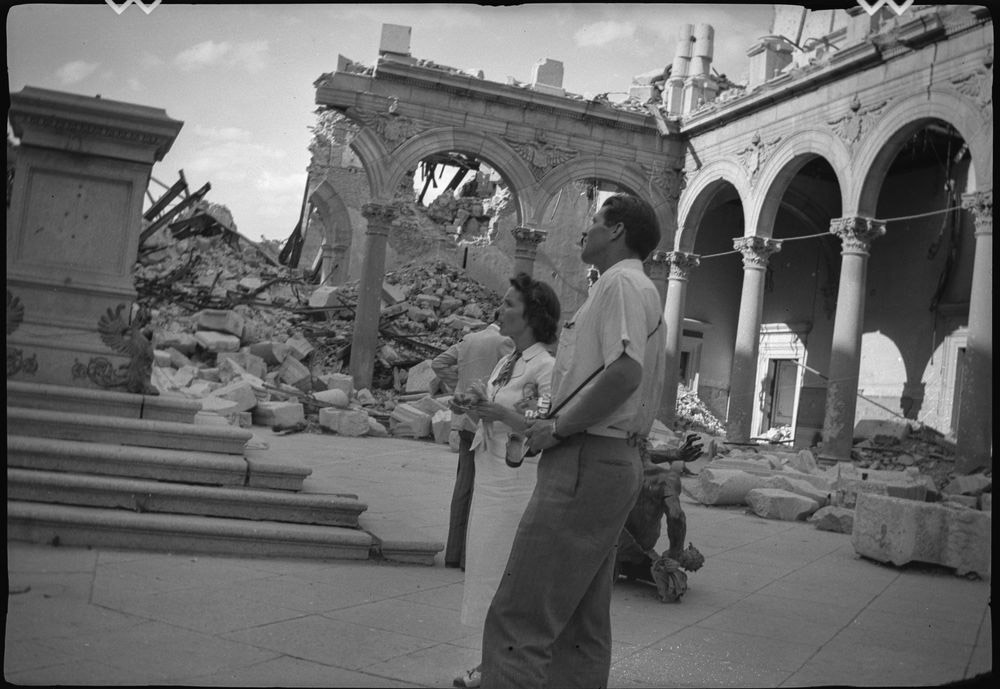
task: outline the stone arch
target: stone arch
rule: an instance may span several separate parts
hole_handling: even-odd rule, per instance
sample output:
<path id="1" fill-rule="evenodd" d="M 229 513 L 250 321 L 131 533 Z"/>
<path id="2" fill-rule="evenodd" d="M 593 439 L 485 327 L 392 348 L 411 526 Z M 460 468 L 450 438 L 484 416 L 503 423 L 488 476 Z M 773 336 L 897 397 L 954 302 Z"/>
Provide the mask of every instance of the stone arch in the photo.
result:
<path id="1" fill-rule="evenodd" d="M 389 154 L 382 141 L 376 133 L 370 129 L 362 127 L 350 142 L 350 146 L 360 159 L 367 177 L 373 200 L 383 200 L 386 187 L 385 161 L 389 158 Z M 388 194 L 391 201 L 392 194 Z"/>
<path id="2" fill-rule="evenodd" d="M 841 208 L 845 206 L 845 193 L 851 173 L 850 153 L 842 141 L 830 133 L 817 130 L 811 130 L 793 136 L 779 147 L 763 169 L 757 187 L 764 191 L 755 193 L 751 199 L 751 204 L 747 209 L 747 226 L 753 228 L 756 235 L 769 238 L 773 236 L 774 222 L 786 192 L 795 175 L 812 159 L 818 157 L 830 164 L 836 177 L 841 195 Z"/>
<path id="3" fill-rule="evenodd" d="M 310 195 L 310 200 L 319 213 L 323 223 L 323 237 L 329 244 L 349 246 L 352 240 L 352 222 L 347 208 L 343 200 L 328 180 L 324 180 Z"/>
<path id="4" fill-rule="evenodd" d="M 491 135 L 455 127 L 440 127 L 423 132 L 404 142 L 388 160 L 384 179 L 387 185 L 383 190 L 388 193 L 401 183 L 407 172 L 428 156 L 445 151 L 464 152 L 481 159 L 499 172 L 515 196 L 519 222 L 533 215 L 534 201 L 537 195 L 535 179 L 527 165 L 514 150 L 500 139 Z"/>
<path id="5" fill-rule="evenodd" d="M 661 245 L 673 239 L 675 224 L 672 208 L 666 195 L 652 187 L 649 176 L 639 164 L 622 162 L 595 155 L 577 157 L 550 170 L 539 182 L 545 202 L 537 207 L 538 216 L 530 220 L 540 224 L 546 208 L 553 200 L 562 188 L 575 181 L 587 179 L 600 179 L 612 182 L 624 188 L 648 202 L 655 210 L 662 232 Z"/>
<path id="6" fill-rule="evenodd" d="M 744 172 L 736 162 L 729 160 L 717 160 L 705 165 L 693 180 L 689 180 L 682 194 L 678 205 L 677 222 L 678 231 L 674 240 L 674 250 L 689 252 L 693 250 L 700 222 L 716 192 L 726 183 L 734 187 L 745 209 L 750 193 L 748 181 Z"/>
<path id="7" fill-rule="evenodd" d="M 991 187 L 993 157 L 992 122 L 986 119 L 980 110 L 966 100 L 949 93 L 935 90 L 930 92 L 930 99 L 925 95 L 912 97 L 892 107 L 862 142 L 861 155 L 856 158 L 854 169 L 859 171 L 845 194 L 844 214 L 874 217 L 883 180 L 905 140 L 931 120 L 941 120 L 953 126 L 969 147 L 977 185 L 981 188 Z"/>

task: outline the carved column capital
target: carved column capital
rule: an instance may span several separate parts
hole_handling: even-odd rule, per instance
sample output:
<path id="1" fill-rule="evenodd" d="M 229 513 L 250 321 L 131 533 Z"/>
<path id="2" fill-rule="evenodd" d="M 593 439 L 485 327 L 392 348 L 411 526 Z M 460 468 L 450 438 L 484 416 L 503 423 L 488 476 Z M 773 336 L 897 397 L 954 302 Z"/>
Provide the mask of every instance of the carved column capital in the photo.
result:
<path id="1" fill-rule="evenodd" d="M 644 270 L 651 279 L 665 281 L 669 274 L 669 263 L 668 252 L 661 250 L 654 250 L 647 258 L 644 262 Z"/>
<path id="2" fill-rule="evenodd" d="M 392 221 L 398 217 L 399 213 L 398 208 L 392 205 L 384 204 L 367 203 L 362 206 L 362 215 L 367 221 L 367 234 L 375 234 L 388 235 Z"/>
<path id="3" fill-rule="evenodd" d="M 700 263 L 700 257 L 694 254 L 677 251 L 666 252 L 665 260 L 669 263 L 669 280 L 687 280 L 692 269 L 697 267 Z"/>
<path id="4" fill-rule="evenodd" d="M 523 226 L 519 226 L 512 229 L 511 233 L 519 246 L 523 243 L 529 243 L 535 245 L 535 248 L 548 237 L 545 230 L 529 228 Z"/>
<path id="5" fill-rule="evenodd" d="M 780 251 L 782 241 L 758 236 L 740 237 L 733 240 L 734 248 L 742 253 L 744 268 L 766 269 L 770 255 Z"/>
<path id="6" fill-rule="evenodd" d="M 871 241 L 885 234 L 885 223 L 871 218 L 853 216 L 832 219 L 830 231 L 841 239 L 843 248 L 842 254 L 858 254 L 867 255 L 870 249 Z"/>
<path id="7" fill-rule="evenodd" d="M 974 234 L 992 234 L 992 189 L 974 192 L 962 195 L 962 207 L 973 214 L 976 229 Z"/>

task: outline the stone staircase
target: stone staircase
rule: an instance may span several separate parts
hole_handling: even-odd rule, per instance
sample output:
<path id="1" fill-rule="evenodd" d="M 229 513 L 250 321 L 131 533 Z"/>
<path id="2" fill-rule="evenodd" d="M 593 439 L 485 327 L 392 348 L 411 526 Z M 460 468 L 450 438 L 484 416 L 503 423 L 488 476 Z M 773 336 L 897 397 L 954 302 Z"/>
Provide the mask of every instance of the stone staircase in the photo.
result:
<path id="1" fill-rule="evenodd" d="M 226 425 L 201 423 L 199 401 L 8 381 L 7 386 L 7 539 L 54 544 L 271 557 L 362 559 L 377 557 L 432 565 L 437 545 L 380 538 L 360 529 L 357 517 L 368 508 L 356 495 L 304 492 L 302 483 L 312 470 L 267 458 L 267 453 L 247 448 L 253 433 Z"/>

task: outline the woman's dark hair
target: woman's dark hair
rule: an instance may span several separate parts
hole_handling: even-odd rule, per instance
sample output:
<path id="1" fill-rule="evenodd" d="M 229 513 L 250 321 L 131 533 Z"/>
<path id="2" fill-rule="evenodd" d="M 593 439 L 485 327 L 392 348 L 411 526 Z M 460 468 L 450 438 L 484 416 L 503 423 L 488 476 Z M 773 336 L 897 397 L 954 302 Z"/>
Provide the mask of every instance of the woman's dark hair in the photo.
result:
<path id="1" fill-rule="evenodd" d="M 605 201 L 601 208 L 604 212 L 605 225 L 611 226 L 620 222 L 624 225 L 626 246 L 645 260 L 658 245 L 661 237 L 660 227 L 654 210 L 647 202 L 636 196 L 629 194 L 616 194 Z"/>
<path id="2" fill-rule="evenodd" d="M 510 280 L 510 284 L 521 296 L 523 303 L 523 317 L 537 340 L 545 344 L 550 344 L 556 341 L 561 310 L 558 298 L 551 286 L 544 282 L 535 280 L 527 274 L 522 272 Z"/>

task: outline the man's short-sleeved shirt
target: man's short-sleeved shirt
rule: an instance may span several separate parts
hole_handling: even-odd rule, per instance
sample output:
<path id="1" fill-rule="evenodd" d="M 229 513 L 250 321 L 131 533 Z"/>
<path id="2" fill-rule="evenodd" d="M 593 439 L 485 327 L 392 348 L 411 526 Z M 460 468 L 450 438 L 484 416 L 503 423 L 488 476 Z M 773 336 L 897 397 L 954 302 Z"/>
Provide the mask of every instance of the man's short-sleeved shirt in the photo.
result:
<path id="1" fill-rule="evenodd" d="M 612 363 L 624 354 L 641 364 L 643 369 L 640 387 L 599 425 L 644 435 L 649 432 L 659 406 L 664 376 L 666 340 L 658 291 L 643 269 L 642 262 L 637 259 L 626 259 L 615 264 L 603 273 L 591 289 L 588 298 L 562 330 L 553 373 L 553 409 L 595 371 Z M 567 409 L 571 408 L 594 382 L 590 381 L 568 404 Z"/>

